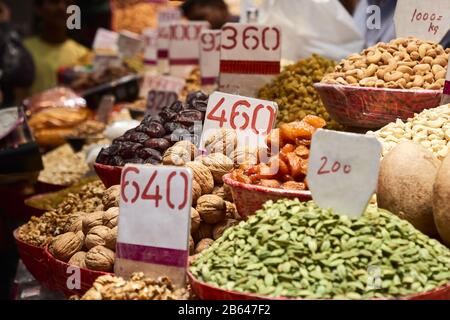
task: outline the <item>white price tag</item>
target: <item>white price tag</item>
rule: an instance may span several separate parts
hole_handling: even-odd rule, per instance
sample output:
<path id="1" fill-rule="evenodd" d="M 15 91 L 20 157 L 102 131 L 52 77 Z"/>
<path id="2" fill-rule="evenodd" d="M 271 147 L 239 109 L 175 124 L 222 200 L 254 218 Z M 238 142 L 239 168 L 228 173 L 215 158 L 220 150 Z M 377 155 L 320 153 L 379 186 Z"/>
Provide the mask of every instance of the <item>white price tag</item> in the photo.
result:
<path id="1" fill-rule="evenodd" d="M 221 30 L 203 30 L 200 37 L 200 64 L 201 82 L 202 86 L 215 85 L 217 81 L 219 75 L 220 65 L 220 50 Z"/>
<path id="2" fill-rule="evenodd" d="M 186 84 L 185 78 L 179 78 L 170 76 L 166 76 L 158 75 L 148 72 L 144 74 L 143 81 L 141 85 L 140 97 L 147 98 L 147 95 L 150 90 L 157 90 L 172 91 L 176 93 L 176 94 L 180 94 Z"/>
<path id="3" fill-rule="evenodd" d="M 147 66 L 156 66 L 157 62 L 157 41 L 158 33 L 157 29 L 148 28 L 143 31 L 143 36 L 142 34 L 144 45 L 144 64 Z"/>
<path id="4" fill-rule="evenodd" d="M 396 29 L 397 37 L 402 37 L 415 36 L 420 39 L 432 41 L 439 43 L 450 28 L 450 0 L 435 0 L 431 1 L 415 0 L 398 0 L 394 18 Z"/>
<path id="5" fill-rule="evenodd" d="M 221 40 L 221 52 L 219 84 L 219 89 L 224 92 L 233 93 L 248 96 L 255 96 L 260 88 L 271 81 L 274 77 L 280 73 L 281 45 L 281 28 L 274 26 L 269 26 L 254 24 L 227 23 L 222 29 Z"/>
<path id="6" fill-rule="evenodd" d="M 176 8 L 167 8 L 161 9 L 158 13 L 158 27 L 157 50 L 158 68 L 160 73 L 163 74 L 169 73 L 169 53 L 170 31 L 170 24 L 181 19 L 182 15 L 180 10 Z"/>
<path id="7" fill-rule="evenodd" d="M 93 44 L 93 48 L 94 52 L 114 54 L 118 54 L 118 42 L 119 34 L 116 32 L 101 28 L 97 29 Z"/>
<path id="8" fill-rule="evenodd" d="M 199 66 L 200 48 L 199 50 L 200 35 L 202 31 L 209 28 L 209 22 L 199 21 L 186 22 L 175 22 L 170 25 L 169 61 L 171 75 L 181 77 L 187 77 L 195 66 Z"/>
<path id="9" fill-rule="evenodd" d="M 201 150 L 205 150 L 205 140 L 219 128 L 225 128 L 237 130 L 238 142 L 238 148 L 245 147 L 250 147 L 265 146 L 264 138 L 271 132 L 275 122 L 278 110 L 278 105 L 274 102 L 262 100 L 219 92 L 215 92 L 209 97 L 200 146 Z"/>
<path id="10" fill-rule="evenodd" d="M 133 272 L 140 271 L 151 277 L 168 276 L 176 286 L 183 287 L 185 282 L 189 251 L 190 216 L 192 197 L 192 174 L 189 168 L 165 166 L 151 166 L 128 164 L 123 169 L 121 180 L 121 190 L 120 213 L 116 251 L 115 272 L 117 276 L 129 277 Z"/>
<path id="11" fill-rule="evenodd" d="M 147 108 L 148 112 L 152 115 L 156 115 L 165 107 L 171 105 L 178 100 L 178 94 L 173 91 L 161 90 L 150 90 L 148 94 L 147 101 Z"/>
<path id="12" fill-rule="evenodd" d="M 139 53 L 142 48 L 143 44 L 141 37 L 137 34 L 129 31 L 123 31 L 119 33 L 118 44 L 119 51 L 123 58 L 124 57 L 129 58 L 133 57 Z"/>
<path id="13" fill-rule="evenodd" d="M 351 217 L 358 217 L 364 212 L 377 186 L 382 147 L 379 141 L 374 137 L 359 134 L 345 133 L 320 129 L 313 135 L 309 163 L 307 179 L 314 201 L 323 208 L 332 208 L 338 213 L 347 215 Z"/>

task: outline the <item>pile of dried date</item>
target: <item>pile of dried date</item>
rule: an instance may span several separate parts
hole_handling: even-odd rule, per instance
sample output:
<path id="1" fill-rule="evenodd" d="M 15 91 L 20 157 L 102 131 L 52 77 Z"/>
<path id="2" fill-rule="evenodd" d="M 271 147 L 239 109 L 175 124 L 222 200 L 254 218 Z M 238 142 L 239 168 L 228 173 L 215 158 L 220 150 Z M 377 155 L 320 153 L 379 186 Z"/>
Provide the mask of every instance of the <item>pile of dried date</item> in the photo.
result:
<path id="1" fill-rule="evenodd" d="M 102 149 L 97 158 L 96 162 L 103 164 L 115 166 L 122 166 L 127 163 L 144 164 L 161 164 L 164 152 L 176 142 L 182 140 L 195 140 L 201 138 L 195 136 L 195 133 L 201 134 L 199 127 L 203 122 L 207 106 L 208 96 L 202 92 L 198 91 L 188 95 L 185 103 L 178 101 L 167 107 L 163 108 L 161 112 L 156 116 L 147 115 L 137 127 L 128 131 L 122 136 L 113 140 L 112 145 L 107 148 Z"/>

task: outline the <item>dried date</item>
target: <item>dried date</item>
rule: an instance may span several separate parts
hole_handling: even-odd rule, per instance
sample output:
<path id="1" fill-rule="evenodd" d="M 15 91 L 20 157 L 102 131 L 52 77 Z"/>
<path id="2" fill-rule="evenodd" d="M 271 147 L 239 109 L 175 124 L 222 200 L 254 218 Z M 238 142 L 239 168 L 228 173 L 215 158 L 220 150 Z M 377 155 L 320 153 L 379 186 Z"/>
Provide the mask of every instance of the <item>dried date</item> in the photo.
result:
<path id="1" fill-rule="evenodd" d="M 163 138 L 154 138 L 146 141 L 144 144 L 145 147 L 157 150 L 161 152 L 163 152 L 167 150 L 171 145 L 171 143 L 167 140 Z"/>

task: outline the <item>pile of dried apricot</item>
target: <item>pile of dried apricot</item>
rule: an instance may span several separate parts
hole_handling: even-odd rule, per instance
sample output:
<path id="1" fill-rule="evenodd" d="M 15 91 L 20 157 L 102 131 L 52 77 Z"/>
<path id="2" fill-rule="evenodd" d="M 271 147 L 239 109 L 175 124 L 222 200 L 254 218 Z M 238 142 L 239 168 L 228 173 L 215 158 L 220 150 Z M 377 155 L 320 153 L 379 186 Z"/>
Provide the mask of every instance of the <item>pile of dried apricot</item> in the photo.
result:
<path id="1" fill-rule="evenodd" d="M 266 187 L 287 189 L 294 190 L 307 190 L 306 176 L 308 167 L 308 161 L 312 136 L 316 130 L 326 126 L 326 121 L 316 116 L 308 115 L 301 121 L 284 124 L 278 129 L 274 129 L 268 136 L 266 140 L 270 157 L 266 163 L 260 163 L 256 165 L 243 165 L 232 172 L 232 179 L 244 183 L 264 186 Z"/>

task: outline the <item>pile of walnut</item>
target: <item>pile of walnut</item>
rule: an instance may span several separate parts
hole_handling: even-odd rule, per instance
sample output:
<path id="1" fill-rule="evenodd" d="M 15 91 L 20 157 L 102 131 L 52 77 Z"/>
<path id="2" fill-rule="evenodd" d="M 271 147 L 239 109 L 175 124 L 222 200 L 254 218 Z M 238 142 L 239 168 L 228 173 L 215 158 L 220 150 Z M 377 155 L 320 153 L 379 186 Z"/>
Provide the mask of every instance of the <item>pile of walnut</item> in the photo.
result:
<path id="1" fill-rule="evenodd" d="M 440 45 L 432 42 L 424 41 L 412 37 L 395 39 L 388 43 L 380 43 L 363 51 L 362 54 L 353 54 L 340 62 L 333 73 L 328 74 L 322 79 L 322 83 L 369 87 L 404 89 L 418 89 L 441 90 L 444 86 L 449 57 L 450 49 L 445 49 Z"/>
<path id="2" fill-rule="evenodd" d="M 217 151 L 208 155 L 200 155 L 195 145 L 188 141 L 182 141 L 177 143 L 166 151 L 163 158 L 164 165 L 169 165 L 184 166 L 190 168 L 193 173 L 193 188 L 192 192 L 193 200 L 193 207 L 191 210 L 191 222 L 190 255 L 194 255 L 198 254 L 209 247 L 212 243 L 222 235 L 225 230 L 239 223 L 240 218 L 232 201 L 233 201 L 229 188 L 223 184 L 222 177 L 233 170 L 234 166 L 234 161 L 226 155 L 232 153 L 232 149 L 227 150 L 226 146 L 232 146 L 236 144 L 236 138 L 234 131 L 222 130 L 206 143 L 207 149 Z"/>
<path id="3" fill-rule="evenodd" d="M 64 233 L 54 238 L 49 245 L 49 251 L 54 257 L 71 265 L 98 271 L 111 272 L 113 270 L 115 259 L 115 251 L 117 235 L 117 227 L 119 212 L 119 208 L 120 190 L 119 186 L 113 186 L 106 191 L 102 199 L 104 211 L 98 211 L 91 213 L 78 212 L 71 214 L 64 228 Z"/>
<path id="4" fill-rule="evenodd" d="M 85 185 L 77 192 L 68 194 L 60 204 L 54 210 L 46 212 L 40 217 L 33 216 L 28 222 L 19 228 L 18 233 L 18 238 L 27 243 L 34 246 L 42 247 L 49 243 L 54 237 L 59 235 L 63 232 L 70 215 L 76 212 L 93 212 L 103 210 L 102 197 L 104 196 L 105 188 L 101 181 L 98 180 Z"/>
<path id="5" fill-rule="evenodd" d="M 134 273 L 128 282 L 122 278 L 109 275 L 99 277 L 94 283 L 91 289 L 88 290 L 80 300 L 186 300 L 190 298 L 189 290 L 183 289 L 176 289 L 168 278 L 163 277 L 156 280 L 144 277 L 144 273 Z"/>

